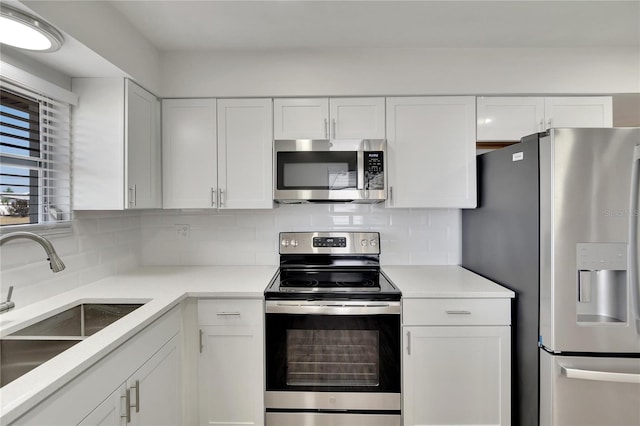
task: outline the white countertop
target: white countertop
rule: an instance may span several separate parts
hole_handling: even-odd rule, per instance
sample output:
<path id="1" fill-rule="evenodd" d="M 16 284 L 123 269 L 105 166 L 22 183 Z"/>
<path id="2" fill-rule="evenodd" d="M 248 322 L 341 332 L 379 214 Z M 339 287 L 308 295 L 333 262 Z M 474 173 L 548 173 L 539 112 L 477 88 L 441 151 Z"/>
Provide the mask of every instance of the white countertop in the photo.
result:
<path id="1" fill-rule="evenodd" d="M 0 336 L 4 336 L 49 316 L 63 311 L 79 303 L 129 303 L 146 302 L 146 304 L 115 323 L 79 343 L 0 389 L 0 424 L 4 425 L 13 421 L 117 347 L 185 299 L 190 297 L 241 298 L 262 299 L 265 288 L 277 270 L 276 266 L 225 266 L 221 267 L 143 267 L 131 272 L 116 275 L 27 306 L 3 313 L 0 319 Z"/>
<path id="2" fill-rule="evenodd" d="M 277 266 L 249 266 L 157 267 L 140 267 L 132 272 L 119 274 L 24 307 L 19 307 L 0 316 L 0 336 L 4 336 L 79 303 L 97 303 L 101 302 L 122 303 L 147 302 L 143 306 L 123 318 L 0 389 L 0 424 L 6 424 L 14 420 L 65 384 L 186 298 L 242 298 L 261 299 L 265 289 L 277 270 Z M 404 298 L 442 298 L 446 297 L 495 298 L 506 298 L 515 297 L 513 292 L 458 266 L 387 266 L 382 268 L 387 275 L 401 290 Z"/>
<path id="3" fill-rule="evenodd" d="M 514 298 L 514 292 L 459 266 L 446 266 L 384 266 L 382 270 L 396 286 L 400 288 L 404 299 L 411 298 Z"/>

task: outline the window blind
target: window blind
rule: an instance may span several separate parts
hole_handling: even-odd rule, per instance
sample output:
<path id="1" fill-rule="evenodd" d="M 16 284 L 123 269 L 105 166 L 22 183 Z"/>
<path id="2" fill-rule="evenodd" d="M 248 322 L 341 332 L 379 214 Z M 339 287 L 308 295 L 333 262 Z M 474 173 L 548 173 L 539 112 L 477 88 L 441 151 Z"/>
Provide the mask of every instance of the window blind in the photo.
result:
<path id="1" fill-rule="evenodd" d="M 54 226 L 62 224 L 68 224 L 71 219 L 70 148 L 70 105 L 24 88 L 2 78 L 0 84 L 0 227 L 37 225 Z"/>

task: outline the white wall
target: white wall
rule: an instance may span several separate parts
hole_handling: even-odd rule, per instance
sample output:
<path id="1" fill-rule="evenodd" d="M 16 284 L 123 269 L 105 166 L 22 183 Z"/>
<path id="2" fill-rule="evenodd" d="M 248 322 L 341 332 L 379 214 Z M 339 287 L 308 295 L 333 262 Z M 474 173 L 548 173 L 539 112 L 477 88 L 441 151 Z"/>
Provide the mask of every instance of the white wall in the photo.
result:
<path id="1" fill-rule="evenodd" d="M 46 17 L 47 21 L 61 29 L 66 33 L 97 53 L 130 76 L 151 92 L 158 95 L 159 85 L 160 52 L 140 34 L 138 30 L 107 2 L 101 1 L 40 1 L 22 0 L 23 4 L 38 14 Z M 70 75 L 74 77 L 81 75 Z"/>
<path id="2" fill-rule="evenodd" d="M 292 231 L 338 231 L 342 230 L 375 231 L 381 234 L 381 262 L 385 265 L 417 264 L 421 265 L 444 264 L 460 264 L 460 211 L 455 209 L 385 209 L 381 205 L 325 204 L 319 205 L 281 205 L 272 210 L 226 211 L 149 211 L 142 214 L 142 263 L 148 265 L 278 265 L 278 233 Z M 180 238 L 175 225 L 190 225 L 189 238 Z"/>
<path id="3" fill-rule="evenodd" d="M 2 300 L 6 300 L 6 295 L 10 285 L 14 286 L 13 298 L 18 308 L 60 293 L 134 267 L 139 264 L 141 226 L 139 213 L 111 212 L 76 212 L 76 219 L 73 225 L 73 232 L 65 235 L 48 237 L 67 268 L 59 273 L 52 273 L 44 251 L 40 245 L 31 241 L 19 240 L 7 243 L 0 248 L 0 277 Z"/>
<path id="4" fill-rule="evenodd" d="M 636 48 L 577 48 L 527 49 L 498 48 L 494 49 L 356 49 L 273 52 L 167 52 L 162 55 L 160 93 L 165 97 L 284 96 L 408 95 L 453 94 L 599 94 L 640 92 L 640 51 Z"/>

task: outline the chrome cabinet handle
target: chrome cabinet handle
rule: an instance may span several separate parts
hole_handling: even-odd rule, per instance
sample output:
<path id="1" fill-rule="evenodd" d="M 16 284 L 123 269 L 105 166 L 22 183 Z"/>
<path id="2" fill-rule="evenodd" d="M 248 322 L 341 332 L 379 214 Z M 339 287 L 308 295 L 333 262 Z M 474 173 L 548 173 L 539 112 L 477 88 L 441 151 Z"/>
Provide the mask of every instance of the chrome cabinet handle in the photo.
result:
<path id="1" fill-rule="evenodd" d="M 221 187 L 219 190 L 219 207 L 222 208 L 224 207 L 225 201 L 225 196 L 224 192 Z"/>
<path id="2" fill-rule="evenodd" d="M 463 310 L 447 310 L 445 311 L 447 315 L 471 315 L 471 311 Z"/>
<path id="3" fill-rule="evenodd" d="M 334 119 L 332 119 L 332 138 L 335 139 L 336 137 L 336 120 Z"/>
<path id="4" fill-rule="evenodd" d="M 218 316 L 239 316 L 242 314 L 239 312 L 219 312 L 215 314 Z"/>
<path id="5" fill-rule="evenodd" d="M 329 138 L 329 126 L 328 119 L 326 118 L 324 119 L 325 133 L 325 138 Z"/>
<path id="6" fill-rule="evenodd" d="M 137 203 L 137 191 L 136 184 L 135 184 L 131 187 L 129 187 L 129 204 L 133 207 L 135 207 Z"/>
<path id="7" fill-rule="evenodd" d="M 203 337 L 204 333 L 202 329 L 200 329 L 199 332 L 199 352 L 202 353 L 203 351 Z"/>
<path id="8" fill-rule="evenodd" d="M 391 185 L 389 188 L 389 198 L 391 202 L 392 204 L 393 202 L 393 188 Z"/>
<path id="9" fill-rule="evenodd" d="M 124 415 L 120 417 L 125 418 L 125 420 L 127 424 L 131 422 L 131 403 L 130 405 L 131 397 L 130 390 L 131 389 L 127 388 L 125 394 L 125 396 L 120 397 L 125 399 L 125 415 Z"/>
<path id="10" fill-rule="evenodd" d="M 538 124 L 538 129 L 540 132 L 544 131 L 544 119 L 540 119 L 539 123 Z"/>
<path id="11" fill-rule="evenodd" d="M 409 331 L 407 331 L 407 354 L 410 355 L 411 355 L 411 332 Z"/>
<path id="12" fill-rule="evenodd" d="M 217 193 L 216 189 L 212 187 L 211 190 L 211 206 L 214 207 L 216 206 Z"/>
<path id="13" fill-rule="evenodd" d="M 136 398 L 135 405 L 136 413 L 139 413 L 140 409 L 140 384 L 138 379 L 137 381 L 136 379 L 134 387 L 133 385 L 132 388 L 135 388 L 135 394 Z"/>

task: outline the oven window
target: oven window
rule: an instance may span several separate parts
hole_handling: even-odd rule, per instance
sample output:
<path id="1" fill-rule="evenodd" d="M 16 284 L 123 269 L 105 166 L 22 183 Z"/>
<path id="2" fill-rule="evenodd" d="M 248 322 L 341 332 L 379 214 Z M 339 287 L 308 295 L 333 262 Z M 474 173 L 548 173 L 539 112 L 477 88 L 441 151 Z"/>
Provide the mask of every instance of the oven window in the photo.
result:
<path id="1" fill-rule="evenodd" d="M 353 189 L 357 188 L 357 152 L 277 152 L 277 159 L 278 172 L 277 177 L 277 189 L 300 189 L 330 190 Z"/>
<path id="2" fill-rule="evenodd" d="M 313 391 L 362 392 L 400 392 L 400 315 L 389 314 L 379 315 L 312 315 L 267 313 L 265 327 L 266 367 L 266 390 L 271 391 Z"/>
<path id="3" fill-rule="evenodd" d="M 375 330 L 287 330 L 287 385 L 294 386 L 306 385 L 311 386 L 379 386 L 379 333 Z"/>

